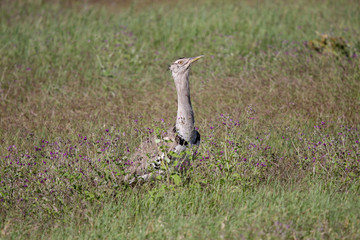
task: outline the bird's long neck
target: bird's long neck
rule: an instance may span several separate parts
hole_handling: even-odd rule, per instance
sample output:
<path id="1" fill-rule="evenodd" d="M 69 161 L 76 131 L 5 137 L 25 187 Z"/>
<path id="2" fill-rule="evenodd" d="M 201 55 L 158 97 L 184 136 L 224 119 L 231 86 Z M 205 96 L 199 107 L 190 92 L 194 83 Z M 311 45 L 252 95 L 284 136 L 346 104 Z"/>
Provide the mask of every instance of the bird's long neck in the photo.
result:
<path id="1" fill-rule="evenodd" d="M 177 90 L 178 102 L 178 107 L 176 123 L 176 127 L 177 131 L 186 141 L 190 141 L 191 135 L 194 128 L 194 114 L 191 103 L 189 83 L 189 73 L 178 76 L 174 77 Z"/>

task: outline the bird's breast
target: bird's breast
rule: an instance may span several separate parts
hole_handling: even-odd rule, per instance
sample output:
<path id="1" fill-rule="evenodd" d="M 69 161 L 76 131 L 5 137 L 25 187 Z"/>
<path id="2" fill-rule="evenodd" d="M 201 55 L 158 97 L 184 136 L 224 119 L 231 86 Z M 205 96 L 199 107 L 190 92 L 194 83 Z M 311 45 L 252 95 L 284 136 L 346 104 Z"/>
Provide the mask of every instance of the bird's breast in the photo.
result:
<path id="1" fill-rule="evenodd" d="M 183 140 L 189 141 L 191 137 L 193 129 L 194 129 L 194 122 L 192 117 L 188 116 L 180 116 L 177 118 L 176 125 L 176 129 L 179 134 L 185 139 Z"/>

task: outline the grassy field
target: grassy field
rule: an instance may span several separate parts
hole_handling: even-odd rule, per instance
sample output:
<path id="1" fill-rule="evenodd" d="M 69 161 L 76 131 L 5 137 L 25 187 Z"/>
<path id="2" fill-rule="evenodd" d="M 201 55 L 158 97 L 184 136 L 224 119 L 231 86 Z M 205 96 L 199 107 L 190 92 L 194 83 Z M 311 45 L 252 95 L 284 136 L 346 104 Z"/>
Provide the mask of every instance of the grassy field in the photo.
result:
<path id="1" fill-rule="evenodd" d="M 273 239 L 360 239 L 360 231 L 360 70 L 360 3 L 354 0 L 296 1 L 192 1 L 46 1 L 36 0 L 20 1 L 0 0 L 0 239 Z M 201 55 L 207 56 L 193 66 L 190 82 L 197 127 L 201 135 L 201 145 L 189 171 L 182 175 L 173 173 L 158 181 L 132 187 L 122 182 L 127 160 L 142 140 L 173 125 L 176 115 L 176 90 L 167 66 L 177 58 Z"/>

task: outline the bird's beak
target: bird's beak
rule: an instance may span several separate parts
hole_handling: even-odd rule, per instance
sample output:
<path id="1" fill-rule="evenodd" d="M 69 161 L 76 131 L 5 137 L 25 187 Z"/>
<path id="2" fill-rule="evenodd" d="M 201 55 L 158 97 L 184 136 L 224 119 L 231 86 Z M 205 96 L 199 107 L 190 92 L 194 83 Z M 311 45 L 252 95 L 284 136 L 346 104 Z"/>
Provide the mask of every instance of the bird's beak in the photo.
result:
<path id="1" fill-rule="evenodd" d="M 190 64 L 194 63 L 195 62 L 204 56 L 205 55 L 199 55 L 201 56 L 194 57 L 190 59 Z"/>

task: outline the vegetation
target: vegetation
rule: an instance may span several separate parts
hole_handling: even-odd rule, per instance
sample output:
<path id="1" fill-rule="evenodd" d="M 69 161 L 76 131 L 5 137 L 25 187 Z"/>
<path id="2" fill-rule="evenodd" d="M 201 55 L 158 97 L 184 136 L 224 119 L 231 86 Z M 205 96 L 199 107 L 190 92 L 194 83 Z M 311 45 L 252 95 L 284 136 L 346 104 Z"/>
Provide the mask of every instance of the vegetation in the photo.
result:
<path id="1" fill-rule="evenodd" d="M 134 1 L 130 4 L 120 1 L 116 4 L 105 1 L 82 2 L 11 1 L 1 0 L 0 12 L 0 238 L 23 239 L 73 238 L 90 239 L 240 239 L 299 239 L 360 239 L 360 124 L 360 61 L 358 56 L 360 47 L 360 10 L 358 1 L 332 0 L 317 2 L 303 0 L 292 3 L 285 1 L 241 1 L 159 2 L 155 4 Z M 190 57 L 201 54 L 207 56 L 193 66 L 191 80 L 191 91 L 197 126 L 202 137 L 200 148 L 190 168 L 183 174 L 171 172 L 161 180 L 133 187 L 122 182 L 128 159 L 142 140 L 173 125 L 176 114 L 175 86 L 165 67 L 180 56 Z"/>

